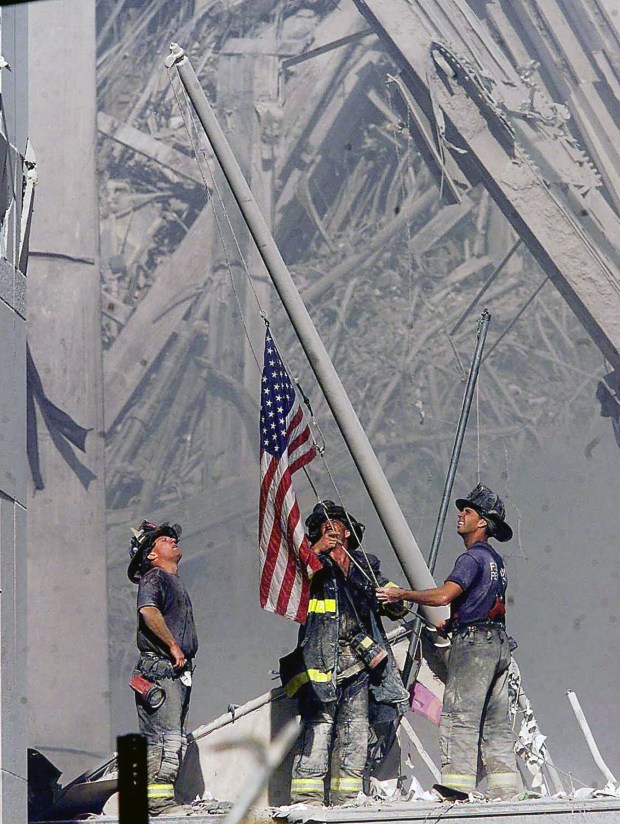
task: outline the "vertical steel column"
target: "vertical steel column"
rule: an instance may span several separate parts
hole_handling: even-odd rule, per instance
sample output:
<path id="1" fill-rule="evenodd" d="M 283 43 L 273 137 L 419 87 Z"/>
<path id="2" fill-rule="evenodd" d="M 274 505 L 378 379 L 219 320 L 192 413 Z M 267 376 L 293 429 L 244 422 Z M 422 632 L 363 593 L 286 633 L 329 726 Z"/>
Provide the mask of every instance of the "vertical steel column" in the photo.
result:
<path id="1" fill-rule="evenodd" d="M 435 584 L 419 548 L 383 471 L 297 289 L 213 111 L 200 85 L 192 66 L 180 47 L 173 43 L 166 65 L 170 67 L 175 66 L 246 222 L 249 230 L 293 326 L 381 521 L 410 585 L 419 588 L 430 588 Z M 433 623 L 441 621 L 447 613 L 447 609 L 423 607 L 424 612 Z"/>

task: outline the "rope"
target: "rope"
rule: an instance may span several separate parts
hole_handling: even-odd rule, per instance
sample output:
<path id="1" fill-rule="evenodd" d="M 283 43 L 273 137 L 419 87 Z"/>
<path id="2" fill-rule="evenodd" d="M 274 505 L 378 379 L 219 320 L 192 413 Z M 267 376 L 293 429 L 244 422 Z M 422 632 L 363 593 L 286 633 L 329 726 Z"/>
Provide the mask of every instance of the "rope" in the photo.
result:
<path id="1" fill-rule="evenodd" d="M 339 501 L 344 511 L 348 512 L 324 454 L 325 450 L 325 438 L 312 410 L 309 400 L 301 388 L 299 382 L 295 379 L 271 329 L 272 338 L 285 368 L 294 385 L 295 391 L 300 393 L 308 409 L 310 416 L 309 420 L 302 406 L 302 412 L 308 423 L 313 423 L 322 438 L 323 445 L 319 445 L 313 435 L 313 442 L 320 457 Z M 206 158 L 206 151 L 201 148 L 201 152 L 205 160 L 211 182 L 233 239 L 247 279 L 257 304 L 258 310 L 266 325 L 270 326 L 267 315 L 262 306 L 251 275 L 213 172 Z M 209 194 L 209 187 L 202 168 L 196 141 L 193 136 L 186 116 L 186 110 L 189 112 L 189 121 L 197 133 L 194 117 L 187 95 L 183 89 L 186 108 L 182 104 L 172 79 L 172 66 L 168 71 L 168 79 L 181 114 L 191 147 L 201 175 L 206 193 Z M 222 245 L 226 264 L 245 333 L 259 372 L 263 372 L 259 360 L 251 340 L 232 271 L 229 255 L 212 195 L 208 198 L 212 207 L 218 236 Z M 344 551 L 368 581 L 378 587 L 379 585 L 363 545 L 362 536 L 357 534 L 353 524 L 349 522 L 349 526 L 357 541 L 361 552 L 366 560 L 372 579 L 344 546 Z M 324 507 L 326 516 L 330 521 L 326 509 L 308 472 L 303 470 L 319 503 Z"/>
<path id="2" fill-rule="evenodd" d="M 344 502 L 325 456 L 325 438 L 312 410 L 311 402 L 301 387 L 298 379 L 294 377 L 286 356 L 282 352 L 272 328 L 270 326 L 270 331 L 274 345 L 289 377 L 296 387 L 295 391 L 300 394 L 308 410 L 308 414 L 302 409 L 302 413 L 308 424 L 317 453 L 321 459 L 341 506 L 346 513 L 348 510 Z M 344 546 L 342 548 L 351 561 L 368 581 L 378 587 L 379 585 L 363 545 L 362 536 L 357 533 L 352 523 L 349 520 L 349 526 L 357 541 L 372 576 L 372 579 L 351 554 Z M 323 507 L 324 513 L 328 522 L 333 523 L 329 516 L 326 508 L 306 467 L 304 467 L 304 472 L 316 497 L 317 503 Z M 312 424 L 320 434 L 323 445 L 319 446 L 312 433 Z"/>
<path id="3" fill-rule="evenodd" d="M 222 246 L 226 266 L 230 279 L 232 289 L 238 309 L 246 338 L 259 372 L 261 371 L 260 363 L 249 332 L 237 287 L 235 283 L 229 254 L 212 194 L 207 198 L 211 206 L 218 236 Z M 231 233 L 250 286 L 256 300 L 261 316 L 266 319 L 266 314 L 262 308 L 259 298 L 254 286 L 246 261 L 235 233 L 214 174 L 206 158 L 206 152 L 201 149 L 209 174 L 210 180 Z M 207 194 L 209 193 L 209 187 L 203 171 L 197 146 L 186 118 L 186 111 L 182 105 L 172 79 L 172 69 L 168 69 L 168 78 L 184 124 L 191 147 Z M 195 128 L 195 123 L 186 93 L 183 93 L 191 124 Z"/>

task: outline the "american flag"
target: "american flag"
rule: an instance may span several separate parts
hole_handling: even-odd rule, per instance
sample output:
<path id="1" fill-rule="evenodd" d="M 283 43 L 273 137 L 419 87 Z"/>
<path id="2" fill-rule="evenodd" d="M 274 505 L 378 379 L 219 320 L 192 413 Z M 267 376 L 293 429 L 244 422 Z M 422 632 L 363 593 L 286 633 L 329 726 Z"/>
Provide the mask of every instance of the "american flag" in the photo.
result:
<path id="1" fill-rule="evenodd" d="M 312 551 L 305 534 L 291 480 L 293 474 L 311 461 L 316 453 L 309 427 L 305 420 L 293 386 L 271 336 L 267 328 L 261 386 L 260 443 L 261 479 L 259 517 L 260 601 L 262 608 L 301 623 L 305 623 L 309 599 L 309 577 L 323 565 Z"/>

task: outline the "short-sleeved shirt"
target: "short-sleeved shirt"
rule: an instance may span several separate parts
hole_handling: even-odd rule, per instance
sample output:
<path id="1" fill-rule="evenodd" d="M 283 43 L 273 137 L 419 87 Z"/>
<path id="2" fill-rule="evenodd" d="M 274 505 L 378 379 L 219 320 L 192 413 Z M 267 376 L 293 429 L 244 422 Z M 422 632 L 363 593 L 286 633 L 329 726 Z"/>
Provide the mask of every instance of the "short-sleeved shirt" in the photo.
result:
<path id="1" fill-rule="evenodd" d="M 142 607 L 153 606 L 160 611 L 170 632 L 187 658 L 193 658 L 197 652 L 198 644 L 191 601 L 184 584 L 180 578 L 157 567 L 148 570 L 140 579 L 137 600 L 138 612 Z M 168 657 L 169 650 L 146 625 L 143 618 L 139 614 L 137 637 L 138 649 L 143 652 L 152 652 Z"/>
<path id="2" fill-rule="evenodd" d="M 465 591 L 453 602 L 452 615 L 453 622 L 456 626 L 483 622 L 487 619 L 498 597 L 503 603 L 507 586 L 507 577 L 502 557 L 486 542 L 478 542 L 457 558 L 454 568 L 446 580 L 457 584 Z"/>

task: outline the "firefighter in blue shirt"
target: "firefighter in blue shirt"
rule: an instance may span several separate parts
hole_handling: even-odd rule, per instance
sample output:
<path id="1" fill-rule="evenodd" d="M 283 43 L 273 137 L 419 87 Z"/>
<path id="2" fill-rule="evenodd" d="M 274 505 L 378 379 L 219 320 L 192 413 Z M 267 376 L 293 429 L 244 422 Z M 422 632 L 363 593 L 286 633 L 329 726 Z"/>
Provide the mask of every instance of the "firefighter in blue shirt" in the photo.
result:
<path id="1" fill-rule="evenodd" d="M 455 501 L 459 511 L 457 531 L 464 541 L 466 552 L 460 555 L 442 587 L 422 591 L 379 587 L 377 597 L 384 603 L 402 599 L 429 606 L 451 605 L 450 629 L 453 635 L 447 663 L 447 678 L 440 729 L 442 768 L 441 784 L 436 787 L 444 797 L 460 798 L 474 791 L 478 782 L 479 755 L 485 771 L 488 797 L 507 799 L 517 794 L 522 788 L 513 747 L 514 741 L 509 710 L 508 673 L 511 657 L 510 645 L 505 626 L 505 598 L 507 579 L 502 558 L 488 542 L 491 537 L 501 542 L 512 539 L 512 531 L 505 520 L 505 509 L 502 500 L 487 487 L 479 483 L 467 498 Z"/>

